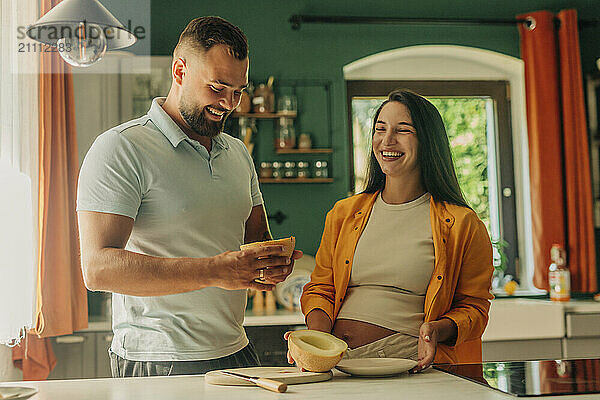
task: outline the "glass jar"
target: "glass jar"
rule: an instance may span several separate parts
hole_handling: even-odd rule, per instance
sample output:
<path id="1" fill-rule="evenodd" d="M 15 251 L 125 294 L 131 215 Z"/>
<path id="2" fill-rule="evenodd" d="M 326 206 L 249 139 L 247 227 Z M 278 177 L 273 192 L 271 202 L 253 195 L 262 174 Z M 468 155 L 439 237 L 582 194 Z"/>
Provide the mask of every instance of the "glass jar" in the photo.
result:
<path id="1" fill-rule="evenodd" d="M 264 161 L 260 163 L 259 176 L 261 178 L 273 178 L 273 163 L 269 162 L 264 162 Z"/>
<path id="2" fill-rule="evenodd" d="M 272 163 L 272 177 L 276 179 L 280 179 L 283 178 L 283 163 L 281 162 L 276 161 Z"/>
<path id="3" fill-rule="evenodd" d="M 283 95 L 279 97 L 278 102 L 277 112 L 281 114 L 292 115 L 296 115 L 297 111 L 297 101 L 295 95 Z"/>
<path id="4" fill-rule="evenodd" d="M 246 117 L 239 117 L 238 120 L 239 135 L 239 139 L 245 143 L 250 143 L 252 139 L 252 134 L 256 132 L 256 126 L 255 122 L 251 119 Z"/>
<path id="5" fill-rule="evenodd" d="M 329 176 L 328 171 L 328 162 L 323 160 L 319 160 L 321 161 L 316 161 L 314 165 L 314 177 L 317 178 L 326 178 Z"/>
<path id="6" fill-rule="evenodd" d="M 296 178 L 297 176 L 296 163 L 292 161 L 286 161 L 284 164 L 283 178 Z"/>
<path id="7" fill-rule="evenodd" d="M 293 119 L 282 117 L 278 119 L 278 126 L 276 131 L 275 146 L 276 149 L 290 149 L 295 147 L 296 143 L 296 137 Z"/>
<path id="8" fill-rule="evenodd" d="M 310 135 L 306 133 L 303 133 L 299 135 L 298 140 L 298 148 L 301 149 L 310 149 L 312 146 L 312 141 Z"/>
<path id="9" fill-rule="evenodd" d="M 299 161 L 297 164 L 297 177 L 300 178 L 310 178 L 309 162 L 305 161 Z"/>
<path id="10" fill-rule="evenodd" d="M 272 87 L 265 84 L 259 84 L 257 88 L 254 91 L 252 100 L 253 112 L 258 113 L 274 113 L 274 93 Z"/>

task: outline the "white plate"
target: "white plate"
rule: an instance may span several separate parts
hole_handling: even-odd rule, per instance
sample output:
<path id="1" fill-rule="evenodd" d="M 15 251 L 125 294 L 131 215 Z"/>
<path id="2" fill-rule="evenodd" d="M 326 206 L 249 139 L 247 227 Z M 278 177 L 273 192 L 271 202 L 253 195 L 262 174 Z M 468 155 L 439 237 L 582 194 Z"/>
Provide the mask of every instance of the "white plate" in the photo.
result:
<path id="1" fill-rule="evenodd" d="M 278 302 L 286 308 L 300 308 L 300 297 L 302 293 L 303 286 L 310 281 L 310 276 L 315 266 L 315 257 L 304 253 L 303 257 L 295 261 L 293 270 L 286 280 L 277 284 L 274 291 L 275 296 Z"/>
<path id="2" fill-rule="evenodd" d="M 6 397 L 12 400 L 22 400 L 30 398 L 38 392 L 37 388 L 23 387 L 18 387 L 0 386 L 0 399 Z"/>
<path id="3" fill-rule="evenodd" d="M 336 369 L 349 374 L 357 376 L 386 376 L 398 374 L 408 371 L 418 364 L 416 361 L 410 359 L 392 358 L 363 358 L 361 359 L 342 359 L 335 367 Z"/>

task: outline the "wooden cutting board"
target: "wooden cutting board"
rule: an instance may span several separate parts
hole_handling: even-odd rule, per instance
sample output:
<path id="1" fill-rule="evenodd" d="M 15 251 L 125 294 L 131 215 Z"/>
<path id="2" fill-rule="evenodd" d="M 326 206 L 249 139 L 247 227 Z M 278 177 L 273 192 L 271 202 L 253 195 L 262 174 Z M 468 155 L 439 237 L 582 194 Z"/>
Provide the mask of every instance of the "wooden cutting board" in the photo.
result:
<path id="1" fill-rule="evenodd" d="M 254 376 L 276 380 L 285 383 L 289 385 L 325 381 L 331 379 L 334 374 L 330 371 L 322 373 L 312 372 L 303 372 L 299 369 L 295 367 L 249 367 L 243 368 L 226 369 L 226 371 L 230 371 L 250 376 Z M 205 378 L 206 383 L 217 385 L 228 385 L 253 386 L 253 383 L 231 376 L 220 373 L 220 369 L 206 373 Z"/>

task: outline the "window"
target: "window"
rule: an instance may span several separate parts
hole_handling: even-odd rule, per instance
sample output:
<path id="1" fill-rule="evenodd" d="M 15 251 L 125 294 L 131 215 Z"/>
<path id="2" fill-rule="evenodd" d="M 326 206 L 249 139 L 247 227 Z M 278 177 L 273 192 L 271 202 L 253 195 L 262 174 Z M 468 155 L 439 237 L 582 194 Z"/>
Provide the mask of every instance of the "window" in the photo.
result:
<path id="1" fill-rule="evenodd" d="M 34 52 L 18 52 L 17 30 L 39 17 L 38 3 L 34 1 L 10 0 L 0 0 L 0 12 L 3 16 L 2 30 L 5 35 L 0 56 L 0 184 L 2 190 L 0 196 L 0 319 L 0 344 L 15 345 L 21 340 L 26 330 L 34 325 L 36 276 L 37 270 L 37 237 L 38 123 L 38 80 L 39 54 Z"/>
<path id="2" fill-rule="evenodd" d="M 444 120 L 451 145 L 455 167 L 461 187 L 469 204 L 484 222 L 493 240 L 501 239 L 509 244 L 503 250 L 507 258 L 506 274 L 519 278 L 517 229 L 514 193 L 513 146 L 510 125 L 510 110 L 508 82 L 504 81 L 364 81 L 347 81 L 351 146 L 353 150 L 350 154 L 351 186 L 356 193 L 362 190 L 365 177 L 367 158 L 370 153 L 372 118 L 376 110 L 391 90 L 401 87 L 410 89 L 427 97 L 439 110 Z"/>

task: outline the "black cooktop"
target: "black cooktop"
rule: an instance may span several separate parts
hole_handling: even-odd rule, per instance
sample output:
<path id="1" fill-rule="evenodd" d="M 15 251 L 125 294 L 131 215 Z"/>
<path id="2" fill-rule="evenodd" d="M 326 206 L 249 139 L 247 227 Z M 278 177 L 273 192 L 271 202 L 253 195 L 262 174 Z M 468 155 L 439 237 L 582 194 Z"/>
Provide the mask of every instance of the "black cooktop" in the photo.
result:
<path id="1" fill-rule="evenodd" d="M 489 362 L 474 364 L 439 364 L 434 368 L 454 375 L 515 396 L 523 397 L 553 395 L 600 393 L 600 358 L 592 359 L 551 360 L 523 361 Z"/>

